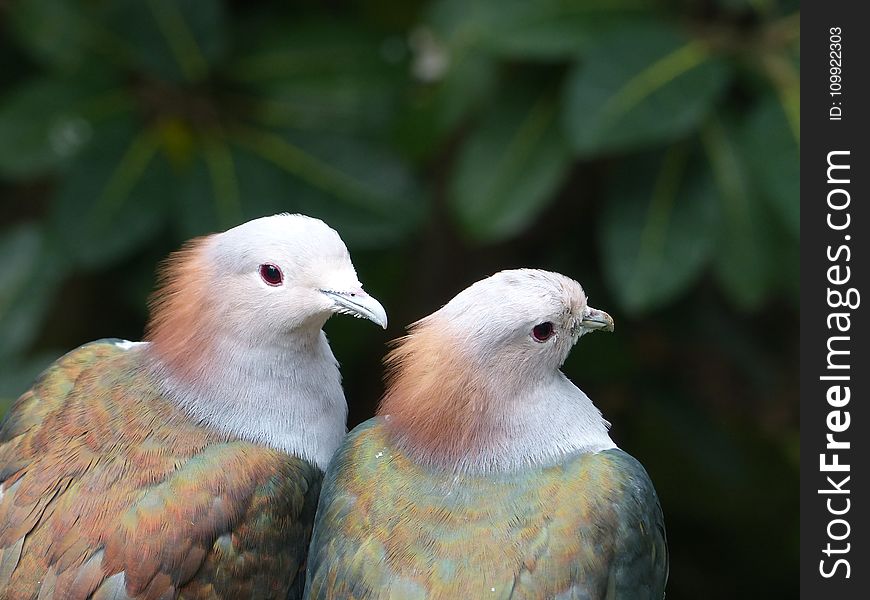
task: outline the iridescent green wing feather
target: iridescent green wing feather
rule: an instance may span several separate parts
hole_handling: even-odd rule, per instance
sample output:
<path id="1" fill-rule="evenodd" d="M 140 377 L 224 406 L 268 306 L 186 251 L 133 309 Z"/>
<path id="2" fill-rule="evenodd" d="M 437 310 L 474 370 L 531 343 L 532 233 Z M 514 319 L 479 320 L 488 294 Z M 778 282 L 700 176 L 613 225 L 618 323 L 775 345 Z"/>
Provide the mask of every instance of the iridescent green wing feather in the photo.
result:
<path id="1" fill-rule="evenodd" d="M 334 458 L 325 479 L 310 550 L 306 594 L 307 598 L 404 598 L 408 599 L 547 598 L 576 599 L 631 598 L 662 598 L 667 569 L 667 556 L 661 512 L 650 481 L 638 462 L 619 450 L 577 455 L 559 465 L 503 475 L 457 476 L 420 467 L 392 445 L 380 419 L 374 419 L 354 430 Z"/>
<path id="2" fill-rule="evenodd" d="M 638 461 L 623 451 L 616 449 L 602 453 L 621 475 L 621 499 L 614 560 L 610 566 L 606 599 L 634 598 L 663 598 L 669 570 L 669 559 L 663 513 L 658 498 L 648 474 Z"/>
<path id="3" fill-rule="evenodd" d="M 304 461 L 239 440 L 226 438 L 196 425 L 162 398 L 142 367 L 140 350 L 124 350 L 110 340 L 90 344 L 72 352 L 53 364 L 15 404 L 0 429 L 0 597 L 34 598 L 286 598 L 291 590 L 299 597 L 305 554 L 321 479 L 320 471 Z"/>

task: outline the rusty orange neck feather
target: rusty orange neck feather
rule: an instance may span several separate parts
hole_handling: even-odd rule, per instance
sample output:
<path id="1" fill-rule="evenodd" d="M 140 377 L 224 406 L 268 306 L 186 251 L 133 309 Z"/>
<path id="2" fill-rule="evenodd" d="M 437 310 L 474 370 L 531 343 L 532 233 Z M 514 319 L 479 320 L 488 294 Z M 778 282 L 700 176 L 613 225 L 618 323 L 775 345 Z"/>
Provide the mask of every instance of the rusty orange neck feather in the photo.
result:
<path id="1" fill-rule="evenodd" d="M 399 340 L 385 361 L 388 371 L 388 388 L 379 408 L 378 415 L 390 415 L 389 425 L 400 444 L 413 453 L 439 463 L 456 463 L 463 457 L 481 451 L 490 438 L 492 419 L 487 405 L 494 400 L 486 382 L 480 376 L 481 370 L 476 368 L 469 355 L 460 348 L 460 343 L 432 321 L 415 325 L 409 335 Z"/>
<path id="2" fill-rule="evenodd" d="M 180 250 L 171 255 L 161 266 L 158 277 L 158 286 L 150 301 L 151 316 L 146 331 L 145 339 L 151 342 L 153 350 L 162 363 L 171 369 L 174 376 L 183 381 L 191 381 L 202 375 L 203 369 L 208 362 L 210 343 L 213 337 L 209 321 L 211 312 L 207 293 L 210 274 L 208 264 L 203 251 L 208 238 L 202 237 L 190 241 Z"/>

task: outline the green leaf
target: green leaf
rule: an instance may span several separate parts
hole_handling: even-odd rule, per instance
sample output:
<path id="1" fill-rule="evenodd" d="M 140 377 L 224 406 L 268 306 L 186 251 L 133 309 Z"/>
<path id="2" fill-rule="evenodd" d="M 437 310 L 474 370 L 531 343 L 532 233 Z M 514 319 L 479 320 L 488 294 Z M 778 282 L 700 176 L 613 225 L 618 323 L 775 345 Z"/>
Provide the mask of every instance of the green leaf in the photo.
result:
<path id="1" fill-rule="evenodd" d="M 630 26 L 613 33 L 602 43 L 591 49 L 571 72 L 565 85 L 564 124 L 565 131 L 575 151 L 583 157 L 611 152 L 630 150 L 682 137 L 695 128 L 711 110 L 728 80 L 728 72 L 723 62 L 712 56 L 703 43 L 679 34 L 666 26 L 650 23 L 643 26 Z"/>
<path id="2" fill-rule="evenodd" d="M 776 96 L 768 95 L 750 111 L 748 116 L 740 126 L 739 139 L 743 153 L 750 168 L 750 172 L 754 185 L 759 189 L 762 199 L 768 202 L 778 217 L 795 238 L 799 237 L 800 229 L 800 197 L 799 144 L 794 132 L 790 127 L 784 109 Z"/>
<path id="3" fill-rule="evenodd" d="M 524 0 L 442 0 L 432 5 L 426 20 L 438 37 L 446 43 L 453 55 L 472 49 L 482 49 L 495 55 L 527 60 L 558 60 L 571 57 L 590 48 L 591 44 L 608 33 L 609 28 L 648 12 L 649 4 L 639 0 L 539 0 L 535 2 Z"/>
<path id="4" fill-rule="evenodd" d="M 600 224 L 600 238 L 604 270 L 609 284 L 625 311 L 638 315 L 666 305 L 684 291 L 699 277 L 710 258 L 715 240 L 717 209 L 715 193 L 709 174 L 700 167 L 684 142 L 661 154 L 643 155 L 625 160 L 614 169 Z"/>
<path id="5" fill-rule="evenodd" d="M 34 224 L 24 224 L 0 233 L 0 255 L 3 259 L 0 263 L 0 359 L 4 360 L 25 350 L 36 337 L 53 296 L 62 279 L 65 270 L 63 262 L 50 249 L 43 231 Z"/>
<path id="6" fill-rule="evenodd" d="M 723 9 L 732 12 L 746 12 L 751 11 L 759 14 L 766 15 L 772 12 L 775 8 L 777 4 L 775 0 L 715 0 L 715 3 Z"/>
<path id="7" fill-rule="evenodd" d="M 27 0 L 16 3 L 16 10 L 10 11 L 12 31 L 36 59 L 55 69 L 80 73 L 97 65 L 109 64 L 148 71 L 161 78 L 175 81 L 198 82 L 204 80 L 213 65 L 223 57 L 227 46 L 223 3 L 219 0 L 116 0 L 106 3 L 90 3 L 67 0 Z"/>
<path id="8" fill-rule="evenodd" d="M 300 185 L 289 174 L 274 164 L 243 149 L 226 139 L 216 137 L 202 141 L 202 148 L 195 163 L 179 185 L 177 199 L 173 204 L 175 222 L 181 238 L 185 239 L 226 229 L 253 218 L 284 212 L 300 212 L 300 207 L 292 190 Z"/>
<path id="9" fill-rule="evenodd" d="M 771 229 L 763 205 L 748 178 L 741 150 L 729 132 L 737 129 L 729 122 L 714 117 L 704 127 L 702 137 L 714 176 L 720 207 L 720 232 L 715 261 L 715 272 L 725 295 L 743 310 L 756 310 L 766 298 L 775 282 L 774 272 L 777 267 L 771 261 L 774 252 L 770 245 Z"/>
<path id="10" fill-rule="evenodd" d="M 95 33 L 84 3 L 66 0 L 22 0 L 15 3 L 15 8 L 4 11 L 4 16 L 8 18 L 9 30 L 24 48 L 38 61 L 50 67 L 65 71 L 75 71 L 83 66 L 89 50 L 94 44 Z"/>
<path id="11" fill-rule="evenodd" d="M 255 129 L 240 128 L 231 132 L 235 147 L 233 155 L 239 170 L 238 179 L 241 197 L 249 198 L 254 192 L 279 203 L 280 210 L 297 211 L 323 219 L 338 230 L 349 245 L 361 247 L 380 247 L 392 245 L 417 228 L 426 210 L 426 203 L 418 190 L 416 181 L 404 162 L 388 150 L 378 145 L 341 136 L 295 132 L 281 134 Z"/>
<path id="12" fill-rule="evenodd" d="M 0 174 L 10 178 L 28 178 L 40 175 L 67 163 L 87 145 L 93 133 L 94 119 L 99 119 L 104 108 L 109 108 L 104 101 L 119 102 L 110 98 L 112 94 L 106 82 L 94 82 L 79 78 L 72 79 L 45 78 L 31 81 L 19 87 L 4 97 L 0 106 Z"/>
<path id="13" fill-rule="evenodd" d="M 289 27 L 268 26 L 258 30 L 249 47 L 242 48 L 224 71 L 225 76 L 241 88 L 239 94 L 251 102 L 250 116 L 258 123 L 265 126 L 346 133 L 363 132 L 382 135 L 387 132 L 398 103 L 400 86 L 405 77 L 406 67 L 403 63 L 406 50 L 402 40 L 388 39 L 347 24 L 308 20 Z"/>
<path id="14" fill-rule="evenodd" d="M 227 48 L 227 36 L 223 2 L 219 0 L 117 0 L 107 5 L 103 21 L 124 47 L 127 58 L 135 66 L 150 72 L 159 77 L 172 81 L 199 82 L 205 79 L 213 66 L 222 59 Z"/>
<path id="15" fill-rule="evenodd" d="M 175 222 L 181 236 L 187 238 L 228 228 L 250 219 L 280 212 L 299 212 L 321 218 L 340 231 L 346 242 L 357 247 L 379 247 L 392 244 L 416 226 L 425 207 L 409 171 L 396 157 L 378 146 L 357 140 L 320 134 L 317 139 L 297 133 L 291 136 L 256 130 L 235 132 L 232 142 L 215 137 L 202 140 L 198 159 L 191 169 L 183 173 L 173 204 Z"/>
<path id="16" fill-rule="evenodd" d="M 459 156 L 449 190 L 452 211 L 465 232 L 475 239 L 490 242 L 504 239 L 520 233 L 553 199 L 557 188 L 572 165 L 570 152 L 558 129 L 558 105 L 553 93 L 546 90 L 538 94 L 520 94 L 508 96 L 491 110 L 466 142 Z"/>
<path id="17" fill-rule="evenodd" d="M 226 139 L 220 136 L 212 136 L 201 140 L 199 155 L 194 165 L 182 174 L 182 179 L 177 186 L 178 196 L 173 207 L 181 239 L 187 239 L 209 233 L 225 230 L 238 224 L 244 220 L 242 199 L 239 188 L 239 172 L 237 162 Z M 280 190 L 279 186 L 272 186 L 258 194 L 252 194 L 245 197 L 245 207 L 260 204 Z"/>
<path id="18" fill-rule="evenodd" d="M 504 57 L 522 60 L 563 60 L 585 54 L 620 28 L 627 24 L 644 18 L 648 14 L 649 4 L 632 0 L 624 0 L 617 2 L 604 2 L 593 0 L 584 0 L 577 2 L 566 2 L 552 0 L 548 2 L 519 2 L 524 9 L 512 14 L 501 11 L 497 26 L 485 28 L 481 40 L 481 46 L 490 52 Z"/>
<path id="19" fill-rule="evenodd" d="M 154 236 L 163 222 L 167 200 L 172 196 L 175 180 L 165 160 L 158 155 L 158 137 L 150 131 L 138 131 L 128 120 L 116 120 L 96 130 L 94 142 L 72 165 L 69 173 L 59 185 L 52 202 L 50 220 L 53 234 L 57 236 L 69 257 L 83 266 L 93 268 L 116 263 Z"/>
<path id="20" fill-rule="evenodd" d="M 90 125 L 75 108 L 88 91 L 72 82 L 45 79 L 29 82 L 4 97 L 0 109 L 0 173 L 9 178 L 21 178 L 32 177 L 55 167 L 71 157 L 85 145 L 90 134 Z"/>
<path id="21" fill-rule="evenodd" d="M 478 53 L 468 53 L 451 62 L 448 69 L 440 80 L 435 83 L 418 85 L 414 90 L 405 112 L 400 118 L 398 128 L 398 142 L 407 153 L 421 160 L 425 160 L 441 149 L 445 140 L 473 115 L 487 108 L 492 101 L 498 86 L 498 65 L 494 59 Z"/>

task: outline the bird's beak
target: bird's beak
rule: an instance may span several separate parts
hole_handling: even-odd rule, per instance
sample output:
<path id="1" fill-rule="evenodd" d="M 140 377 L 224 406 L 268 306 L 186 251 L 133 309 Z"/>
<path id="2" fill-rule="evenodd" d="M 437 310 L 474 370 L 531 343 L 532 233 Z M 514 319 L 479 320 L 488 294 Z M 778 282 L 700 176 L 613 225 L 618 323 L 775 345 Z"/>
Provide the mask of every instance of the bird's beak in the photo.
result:
<path id="1" fill-rule="evenodd" d="M 368 319 L 386 329 L 388 322 L 387 315 L 382 305 L 376 300 L 361 289 L 361 287 L 347 292 L 330 290 L 319 290 L 333 301 L 335 312 L 351 315 L 355 317 Z"/>
<path id="2" fill-rule="evenodd" d="M 614 332 L 614 322 L 611 316 L 607 313 L 587 306 L 584 311 L 581 322 L 581 326 L 590 331 L 597 330 L 602 330 L 610 332 Z"/>

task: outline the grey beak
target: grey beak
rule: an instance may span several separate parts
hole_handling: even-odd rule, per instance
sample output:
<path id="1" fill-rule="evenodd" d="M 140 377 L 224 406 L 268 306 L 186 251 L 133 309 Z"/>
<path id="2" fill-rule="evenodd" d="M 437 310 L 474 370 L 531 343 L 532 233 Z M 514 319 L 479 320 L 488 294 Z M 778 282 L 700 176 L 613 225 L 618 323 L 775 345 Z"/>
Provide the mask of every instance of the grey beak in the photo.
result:
<path id="1" fill-rule="evenodd" d="M 360 289 L 356 289 L 351 291 L 346 292 L 330 290 L 319 290 L 333 301 L 335 313 L 348 314 L 355 317 L 368 319 L 386 329 L 388 322 L 386 311 L 378 301 Z"/>
<path id="2" fill-rule="evenodd" d="M 611 316 L 606 312 L 587 306 L 584 311 L 581 326 L 588 330 L 601 330 L 610 332 L 614 332 L 614 322 Z"/>

